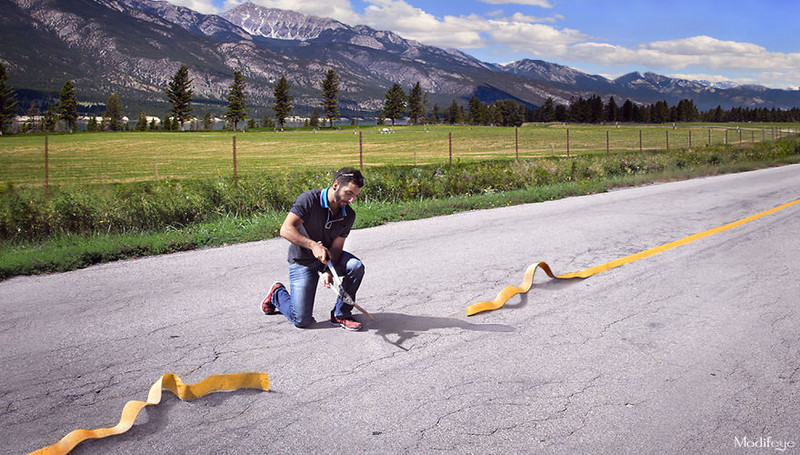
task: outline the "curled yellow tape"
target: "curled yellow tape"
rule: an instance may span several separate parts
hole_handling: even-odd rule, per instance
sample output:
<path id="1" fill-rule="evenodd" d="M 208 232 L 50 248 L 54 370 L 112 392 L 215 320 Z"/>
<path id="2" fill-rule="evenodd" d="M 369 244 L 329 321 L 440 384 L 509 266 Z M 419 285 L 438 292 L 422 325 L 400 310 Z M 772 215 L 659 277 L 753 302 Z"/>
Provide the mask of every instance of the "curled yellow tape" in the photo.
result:
<path id="1" fill-rule="evenodd" d="M 80 429 L 72 431 L 55 444 L 30 453 L 38 455 L 59 455 L 68 453 L 81 442 L 88 439 L 98 439 L 127 432 L 132 426 L 141 409 L 149 405 L 156 405 L 160 403 L 163 389 L 167 389 L 171 391 L 182 400 L 192 400 L 203 396 L 209 393 L 222 390 L 251 389 L 269 390 L 269 378 L 266 373 L 252 372 L 212 375 L 194 384 L 186 384 L 176 375 L 172 373 L 166 373 L 151 386 L 146 402 L 135 400 L 128 401 L 123 409 L 119 423 L 113 427 L 101 428 L 92 430 Z"/>
<path id="2" fill-rule="evenodd" d="M 466 310 L 466 315 L 470 316 L 480 312 L 498 309 L 504 305 L 511 297 L 521 293 L 527 293 L 533 285 L 533 280 L 536 269 L 541 268 L 550 278 L 557 278 L 552 272 L 549 266 L 544 261 L 539 263 L 530 265 L 526 270 L 523 281 L 519 286 L 507 286 L 491 301 L 479 302 L 468 306 Z"/>
<path id="3" fill-rule="evenodd" d="M 652 248 L 581 271 L 555 276 L 548 265 L 544 262 L 530 265 L 526 271 L 523 282 L 518 286 L 507 286 L 492 301 L 475 303 L 468 306 L 465 315 L 470 316 L 480 312 L 498 309 L 504 305 L 508 299 L 520 293 L 527 293 L 532 286 L 534 274 L 537 268 L 541 268 L 550 278 L 559 279 L 587 278 L 593 275 L 648 257 L 733 228 L 800 203 L 800 199 L 794 201 L 754 215 L 668 243 Z"/>

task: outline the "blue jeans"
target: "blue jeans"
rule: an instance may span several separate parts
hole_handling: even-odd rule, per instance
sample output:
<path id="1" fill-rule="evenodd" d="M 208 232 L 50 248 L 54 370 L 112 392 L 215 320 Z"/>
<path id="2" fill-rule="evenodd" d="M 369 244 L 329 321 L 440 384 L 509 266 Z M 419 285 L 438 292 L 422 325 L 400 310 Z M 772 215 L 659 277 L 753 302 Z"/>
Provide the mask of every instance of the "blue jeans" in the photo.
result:
<path id="1" fill-rule="evenodd" d="M 272 302 L 287 319 L 297 327 L 302 328 L 308 327 L 314 322 L 313 311 L 316 290 L 319 280 L 319 270 L 321 270 L 321 263 L 316 263 L 309 265 L 303 265 L 292 263 L 289 267 L 289 275 L 291 294 L 284 288 L 279 288 L 273 295 Z M 337 272 L 342 279 L 344 289 L 355 301 L 357 291 L 360 286 L 364 273 L 364 267 L 360 259 L 348 252 L 342 252 L 338 261 L 334 266 Z M 332 312 L 338 318 L 351 316 L 352 306 L 345 303 L 338 297 Z"/>

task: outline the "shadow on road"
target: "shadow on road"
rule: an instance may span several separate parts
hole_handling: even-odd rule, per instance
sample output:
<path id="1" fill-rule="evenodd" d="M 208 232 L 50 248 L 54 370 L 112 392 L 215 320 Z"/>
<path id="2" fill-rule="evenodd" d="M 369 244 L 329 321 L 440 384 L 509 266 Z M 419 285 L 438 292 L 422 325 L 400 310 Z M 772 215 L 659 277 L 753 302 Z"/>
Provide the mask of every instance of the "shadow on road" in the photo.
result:
<path id="1" fill-rule="evenodd" d="M 583 280 L 580 279 L 550 279 L 541 283 L 537 283 L 526 293 L 517 295 L 510 298 L 499 311 L 506 309 L 519 309 L 525 307 L 529 302 L 529 298 L 532 293 L 539 291 L 551 291 L 564 289 Z"/>
<path id="2" fill-rule="evenodd" d="M 422 333 L 432 330 L 452 328 L 471 331 L 496 332 L 511 332 L 515 330 L 513 327 L 500 324 L 477 324 L 450 317 L 440 317 L 420 316 L 397 313 L 374 313 L 376 320 L 368 322 L 368 330 L 382 337 L 386 342 L 406 351 L 410 350 L 402 345 Z"/>
<path id="3" fill-rule="evenodd" d="M 151 435 L 162 432 L 169 426 L 170 413 L 182 415 L 184 419 L 186 414 L 205 412 L 197 406 L 208 407 L 214 407 L 222 405 L 229 399 L 238 395 L 257 395 L 265 392 L 261 390 L 245 389 L 215 392 L 188 402 L 180 399 L 164 389 L 161 401 L 158 405 L 147 406 L 141 411 L 132 428 L 124 433 L 97 440 L 89 439 L 79 444 L 71 453 L 77 455 L 84 453 L 119 453 L 120 447 L 124 447 L 124 442 L 130 440 L 134 441 L 146 438 Z M 173 409 L 177 407 L 183 407 L 183 410 Z M 109 426 L 116 424 L 109 421 Z M 195 420 L 202 417 L 194 417 Z"/>

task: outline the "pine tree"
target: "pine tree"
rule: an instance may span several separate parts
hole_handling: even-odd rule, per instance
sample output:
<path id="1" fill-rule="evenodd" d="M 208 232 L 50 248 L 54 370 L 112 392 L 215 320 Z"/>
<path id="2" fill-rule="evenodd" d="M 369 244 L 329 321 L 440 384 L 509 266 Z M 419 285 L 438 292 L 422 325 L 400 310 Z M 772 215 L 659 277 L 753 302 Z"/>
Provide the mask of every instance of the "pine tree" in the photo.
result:
<path id="1" fill-rule="evenodd" d="M 588 101 L 589 105 L 589 110 L 590 114 L 589 119 L 589 123 L 595 124 L 604 122 L 606 118 L 606 113 L 604 108 L 604 104 L 601 98 L 596 95 L 592 95 Z"/>
<path id="2" fill-rule="evenodd" d="M 615 101 L 612 95 L 609 100 L 608 104 L 606 108 L 606 119 L 611 122 L 616 122 L 619 120 L 619 116 L 620 110 Z"/>
<path id="3" fill-rule="evenodd" d="M 317 107 L 314 107 L 312 110 L 309 123 L 310 126 L 315 128 L 319 127 L 319 119 L 320 115 L 319 111 Z"/>
<path id="4" fill-rule="evenodd" d="M 204 130 L 209 130 L 213 129 L 213 120 L 212 115 L 210 112 L 206 112 L 203 117 L 202 124 L 202 126 Z"/>
<path id="5" fill-rule="evenodd" d="M 501 126 L 504 124 L 505 120 L 503 116 L 503 111 L 499 103 L 493 103 L 490 107 L 490 113 L 491 123 L 496 126 Z"/>
<path id="6" fill-rule="evenodd" d="M 684 99 L 678 102 L 677 109 L 677 121 L 687 122 L 691 122 L 695 121 L 699 119 L 699 113 L 694 105 L 693 100 L 689 99 Z"/>
<path id="7" fill-rule="evenodd" d="M 108 130 L 113 131 L 119 131 L 122 127 L 122 119 L 123 115 L 122 108 L 122 103 L 119 96 L 115 93 L 112 93 L 109 97 L 106 104 L 106 109 L 103 115 L 105 124 L 106 124 Z"/>
<path id="8" fill-rule="evenodd" d="M 246 94 L 245 96 L 246 83 L 240 70 L 234 71 L 234 80 L 229 89 L 228 102 L 228 109 L 226 113 L 226 117 L 232 124 L 234 132 L 238 127 L 238 123 L 246 118 L 247 118 L 246 105 Z"/>
<path id="9" fill-rule="evenodd" d="M 482 108 L 484 103 L 480 101 L 477 97 L 473 95 L 470 99 L 468 105 L 470 119 L 472 124 L 475 125 L 482 124 L 485 120 L 482 115 Z"/>
<path id="10" fill-rule="evenodd" d="M 338 103 L 339 81 L 339 77 L 335 71 L 336 70 L 331 69 L 326 74 L 322 84 L 322 105 L 325 115 L 329 120 L 331 129 L 333 127 L 333 122 L 340 116 Z"/>
<path id="11" fill-rule="evenodd" d="M 135 128 L 138 131 L 146 131 L 148 123 L 145 114 L 142 112 L 140 112 L 139 115 Z"/>
<path id="12" fill-rule="evenodd" d="M 520 105 L 515 101 L 511 99 L 506 99 L 496 103 L 497 109 L 499 110 L 501 119 L 499 124 L 503 126 L 521 126 L 524 121 L 524 111 L 520 109 Z"/>
<path id="13" fill-rule="evenodd" d="M 405 110 L 406 104 L 406 97 L 405 93 L 400 85 L 395 83 L 385 95 L 385 99 L 383 113 L 386 118 L 390 118 L 392 122 L 393 127 L 397 118 L 402 116 Z"/>
<path id="14" fill-rule="evenodd" d="M 292 105 L 293 98 L 289 93 L 290 86 L 285 77 L 281 77 L 274 86 L 273 89 L 275 100 L 273 107 L 277 124 L 282 130 L 284 127 L 286 118 L 290 115 L 293 106 Z"/>
<path id="15" fill-rule="evenodd" d="M 99 129 L 99 125 L 96 116 L 92 116 L 87 123 L 87 131 L 92 132 L 98 131 Z"/>
<path id="16" fill-rule="evenodd" d="M 565 122 L 570 121 L 570 116 L 569 111 L 567 106 L 562 104 L 558 104 L 555 108 L 554 117 L 556 122 Z"/>
<path id="17" fill-rule="evenodd" d="M 548 97 L 545 102 L 537 111 L 537 120 L 543 122 L 553 122 L 555 119 L 555 108 L 554 101 L 552 97 Z"/>
<path id="18" fill-rule="evenodd" d="M 408 102 L 409 116 L 412 124 L 419 124 L 421 120 L 425 119 L 425 110 L 424 101 L 425 95 L 421 87 L 420 82 L 417 82 L 408 93 Z"/>
<path id="19" fill-rule="evenodd" d="M 5 85 L 8 78 L 5 65 L 0 62 L 0 134 L 7 132 L 12 120 L 17 115 L 18 103 L 16 98 L 16 94 L 12 87 Z"/>
<path id="20" fill-rule="evenodd" d="M 665 100 L 661 101 L 658 101 L 653 105 L 650 106 L 650 120 L 654 123 L 664 123 L 669 121 L 669 107 L 666 101 Z"/>
<path id="21" fill-rule="evenodd" d="M 265 113 L 262 120 L 262 128 L 271 128 L 271 129 L 275 127 L 275 125 L 269 113 Z"/>
<path id="22" fill-rule="evenodd" d="M 50 105 L 44 114 L 43 119 L 43 127 L 45 131 L 54 132 L 57 125 L 58 119 L 58 107 L 55 105 Z"/>
<path id="23" fill-rule="evenodd" d="M 60 92 L 59 111 L 59 118 L 65 122 L 68 132 L 72 133 L 78 117 L 76 96 L 74 84 L 71 80 L 65 81 L 65 83 Z"/>
<path id="24" fill-rule="evenodd" d="M 460 108 L 454 99 L 451 106 L 445 109 L 443 113 L 443 119 L 450 124 L 456 124 L 462 122 L 461 112 Z"/>
<path id="25" fill-rule="evenodd" d="M 179 68 L 168 85 L 166 92 L 169 100 L 172 105 L 171 111 L 174 115 L 175 121 L 180 123 L 180 130 L 184 131 L 184 123 L 190 116 L 192 110 L 193 92 L 191 88 L 192 79 L 189 78 L 188 67 L 184 65 Z"/>
<path id="26" fill-rule="evenodd" d="M 630 99 L 626 99 L 626 101 L 624 102 L 620 111 L 620 121 L 625 122 L 632 122 L 635 120 L 634 113 L 634 106 Z"/>
<path id="27" fill-rule="evenodd" d="M 440 108 L 438 104 L 439 103 L 434 103 L 434 105 L 432 108 L 430 116 L 433 124 L 439 124 L 441 119 Z"/>

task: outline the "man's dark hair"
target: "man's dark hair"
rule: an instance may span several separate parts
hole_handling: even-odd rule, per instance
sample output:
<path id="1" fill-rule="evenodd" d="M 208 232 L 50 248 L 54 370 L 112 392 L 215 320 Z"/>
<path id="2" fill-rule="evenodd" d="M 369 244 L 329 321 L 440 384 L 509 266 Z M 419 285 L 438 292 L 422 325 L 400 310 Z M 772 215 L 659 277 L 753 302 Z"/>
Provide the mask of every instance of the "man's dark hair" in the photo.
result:
<path id="1" fill-rule="evenodd" d="M 337 172 L 334 180 L 338 181 L 340 185 L 344 185 L 350 182 L 354 183 L 360 188 L 365 185 L 365 180 L 362 174 L 359 170 L 353 168 L 347 167 L 343 167 Z"/>

